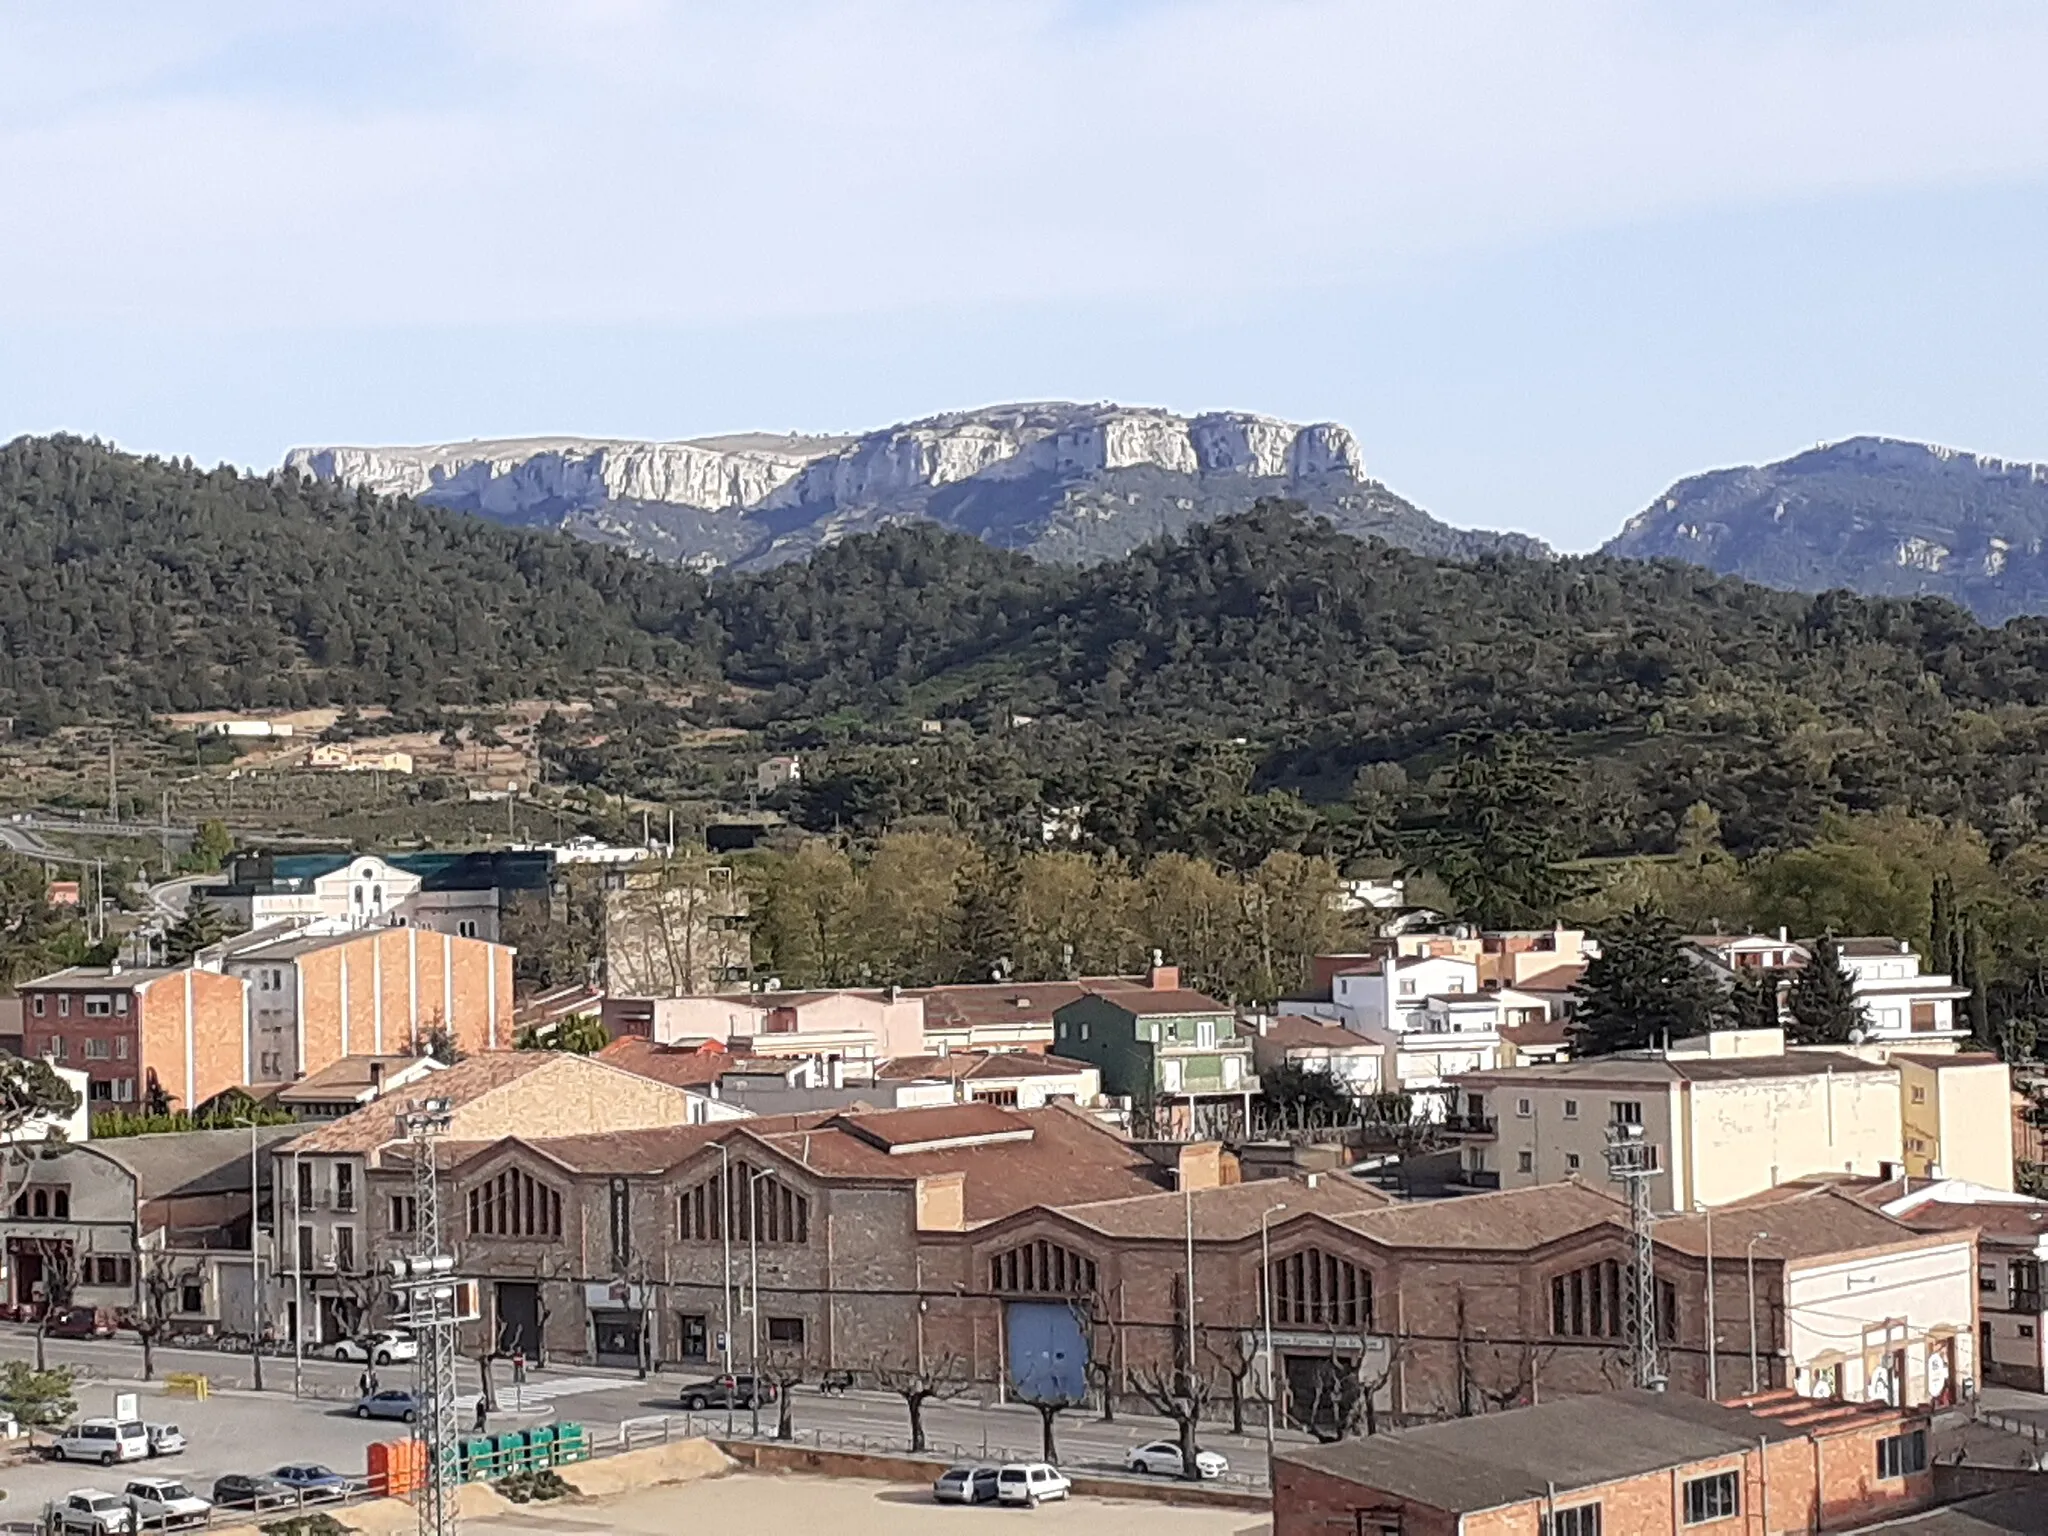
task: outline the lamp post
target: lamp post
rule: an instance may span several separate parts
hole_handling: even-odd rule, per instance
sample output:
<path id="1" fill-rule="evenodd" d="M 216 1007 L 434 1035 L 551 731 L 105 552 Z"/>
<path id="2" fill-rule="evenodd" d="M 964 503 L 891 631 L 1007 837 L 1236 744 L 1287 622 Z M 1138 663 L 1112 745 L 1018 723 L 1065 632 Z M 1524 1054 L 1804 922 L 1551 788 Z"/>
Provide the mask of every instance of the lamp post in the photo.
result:
<path id="1" fill-rule="evenodd" d="M 759 1361 L 760 1333 L 758 1247 L 759 1210 L 758 1187 L 761 1180 L 773 1176 L 772 1168 L 751 1171 L 748 1177 L 748 1234 L 752 1304 L 750 1308 L 750 1371 L 751 1375 L 750 1404 L 754 1438 L 760 1435 L 760 1401 L 762 1384 Z"/>
<path id="2" fill-rule="evenodd" d="M 1269 1223 L 1273 1215 L 1288 1208 L 1284 1202 L 1269 1207 L 1262 1215 L 1260 1225 L 1261 1270 L 1260 1291 L 1266 1395 L 1265 1437 L 1270 1465 L 1275 1446 L 1275 1416 L 1278 1391 L 1274 1366 L 1271 1296 L 1272 1278 Z"/>
<path id="3" fill-rule="evenodd" d="M 293 1250 L 293 1299 L 292 1316 L 293 1338 L 293 1388 L 295 1397 L 303 1396 L 303 1344 L 305 1295 L 304 1291 L 303 1252 L 295 1239 Z M 295 1211 L 301 1164 L 301 1153 L 295 1150 L 292 1155 L 292 1187 Z M 281 1204 L 274 1198 L 274 1214 Z M 281 1226 L 274 1215 L 273 1228 Z"/>
<path id="4" fill-rule="evenodd" d="M 1749 1340 L 1750 1392 L 1753 1397 L 1760 1391 L 1754 1258 L 1756 1242 L 1770 1238 L 1770 1233 L 1760 1231 L 1750 1238 L 1746 1246 L 1745 1259 Z"/>
<path id="5" fill-rule="evenodd" d="M 721 1208 L 719 1218 L 723 1247 L 723 1296 L 721 1318 L 721 1351 L 726 1388 L 727 1436 L 733 1434 L 732 1369 L 732 1340 L 733 1310 L 731 1224 L 737 1205 L 731 1181 L 730 1149 L 722 1140 L 718 1145 L 721 1161 Z"/>
<path id="6" fill-rule="evenodd" d="M 262 1346 L 267 1323 L 263 1286 L 260 1240 L 260 1176 L 256 1117 L 251 1113 L 244 1122 L 250 1131 L 249 1161 L 250 1165 L 251 1213 L 250 1247 L 252 1282 L 252 1377 L 254 1389 L 260 1393 L 263 1389 Z"/>

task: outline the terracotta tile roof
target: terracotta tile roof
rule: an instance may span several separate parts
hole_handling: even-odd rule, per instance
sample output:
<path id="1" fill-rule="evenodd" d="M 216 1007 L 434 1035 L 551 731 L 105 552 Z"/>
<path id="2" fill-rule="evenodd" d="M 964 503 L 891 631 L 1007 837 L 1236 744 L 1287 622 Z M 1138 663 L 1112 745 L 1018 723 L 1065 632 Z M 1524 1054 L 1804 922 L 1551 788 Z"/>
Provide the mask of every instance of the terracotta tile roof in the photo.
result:
<path id="1" fill-rule="evenodd" d="M 752 1134 L 767 1136 L 779 1131 L 799 1131 L 823 1125 L 830 1117 L 827 1113 L 765 1117 L 695 1126 L 676 1126 L 548 1138 L 504 1138 L 488 1141 L 443 1142 L 440 1152 L 450 1167 L 457 1167 L 515 1141 L 577 1173 L 606 1176 L 616 1174 L 659 1177 L 703 1147 L 731 1134 L 741 1124 Z M 403 1162 L 402 1152 L 390 1161 Z"/>
<path id="2" fill-rule="evenodd" d="M 659 1044 L 637 1037 L 628 1036 L 615 1040 L 596 1053 L 595 1059 L 629 1072 L 676 1087 L 703 1087 L 715 1082 L 725 1073 L 734 1069 L 737 1059 L 725 1050 L 681 1049 Z"/>
<path id="3" fill-rule="evenodd" d="M 1753 1237 L 1758 1256 L 1795 1261 L 1908 1244 L 1927 1235 L 1831 1186 L 1789 1186 L 1712 1210 L 1712 1242 L 1717 1255 L 1746 1252 Z M 1708 1218 L 1704 1213 L 1661 1217 L 1654 1228 L 1657 1243 L 1698 1257 L 1705 1255 Z"/>
<path id="4" fill-rule="evenodd" d="M 1306 1215 L 1344 1216 L 1393 1204 L 1392 1197 L 1361 1181 L 1334 1175 L 1321 1177 L 1315 1187 L 1294 1179 L 1263 1180 L 1178 1193 L 1152 1193 L 1115 1200 L 1061 1205 L 1058 1211 L 1072 1220 L 1111 1237 L 1141 1239 L 1177 1239 L 1185 1236 L 1191 1198 L 1195 1237 L 1203 1241 L 1235 1241 L 1258 1234 L 1262 1216 L 1277 1205 L 1286 1207 L 1270 1224 L 1275 1231 Z"/>
<path id="5" fill-rule="evenodd" d="M 956 1051 L 945 1054 L 897 1057 L 880 1063 L 875 1074 L 878 1081 L 911 1081 L 923 1079 L 942 1079 L 956 1081 L 980 1081 L 1032 1077 L 1063 1077 L 1089 1070 L 1091 1065 L 1051 1055 L 1017 1051 L 988 1052 Z"/>
<path id="6" fill-rule="evenodd" d="M 1262 1038 L 1267 1044 L 1286 1049 L 1310 1048 L 1332 1050 L 1360 1049 L 1378 1053 L 1382 1047 L 1347 1029 L 1341 1023 L 1295 1014 L 1277 1016 L 1261 1037 L 1249 1030 L 1240 1030 L 1249 1038 Z"/>
<path id="7" fill-rule="evenodd" d="M 1510 1041 L 1520 1046 L 1543 1047 L 1562 1045 L 1570 1041 L 1572 1023 L 1564 1018 L 1547 1018 L 1509 1024 L 1504 1027 L 1503 1034 Z"/>
<path id="8" fill-rule="evenodd" d="M 305 1153 L 368 1153 L 399 1137 L 398 1119 L 412 1099 L 425 1095 L 417 1091 L 391 1094 L 374 1101 L 337 1120 L 306 1133 L 291 1143 L 289 1150 Z M 556 1053 L 529 1051 L 480 1052 L 433 1076 L 432 1097 L 445 1098 L 458 1108 L 563 1058 Z"/>
<path id="9" fill-rule="evenodd" d="M 905 1150 L 989 1138 L 1029 1136 L 1033 1128 L 1020 1112 L 985 1102 L 889 1110 L 863 1114 L 841 1113 L 834 1124 L 893 1155 Z"/>
<path id="10" fill-rule="evenodd" d="M 2017 1203 L 1995 1202 L 1949 1203 L 1930 1201 L 1901 1215 L 1898 1220 L 1917 1230 L 1938 1231 L 1976 1230 L 1985 1236 L 2008 1241 L 2035 1242 L 2048 1237 L 2048 1202 Z"/>
<path id="11" fill-rule="evenodd" d="M 1910 946 L 1904 941 L 1888 936 L 1843 937 L 1836 941 L 1839 952 L 1844 955 L 1858 957 L 1872 957 L 1905 955 L 1911 953 Z"/>
<path id="12" fill-rule="evenodd" d="M 1101 998 L 1135 1015 L 1234 1014 L 1232 1006 L 1194 990 L 1183 988 L 1128 987 L 1103 990 L 1091 989 L 1090 994 Z"/>
<path id="13" fill-rule="evenodd" d="M 1335 1218 L 1342 1225 L 1387 1247 L 1524 1252 L 1607 1222 L 1623 1229 L 1627 1219 L 1625 1204 L 1574 1179 L 1562 1183 L 1390 1206 Z"/>
<path id="14" fill-rule="evenodd" d="M 1702 1082 L 1756 1080 L 1836 1074 L 1891 1072 L 1891 1067 L 1841 1052 L 1805 1049 L 1777 1056 L 1710 1058 L 1674 1058 L 1645 1054 L 1599 1056 L 1537 1067 L 1489 1069 L 1460 1075 L 1462 1080 L 1482 1087 L 1491 1081 L 1570 1085 L 1579 1083 L 1652 1086 L 1679 1081 Z"/>
<path id="15" fill-rule="evenodd" d="M 372 1068 L 381 1068 L 381 1079 L 387 1081 L 433 1058 L 411 1055 L 353 1055 L 341 1058 L 293 1083 L 281 1085 L 274 1096 L 282 1102 L 327 1101 L 353 1098 L 370 1090 L 376 1083 Z"/>
<path id="16" fill-rule="evenodd" d="M 1514 990 L 1537 992 L 1569 992 L 1587 970 L 1584 964 L 1554 966 L 1515 984 Z"/>
<path id="17" fill-rule="evenodd" d="M 1080 981 L 1036 983 L 1006 983 L 932 988 L 905 992 L 906 996 L 923 998 L 927 1029 L 955 1029 L 1038 1023 L 1049 1028 L 1056 1009 L 1087 994 L 1087 989 Z M 1098 982 L 1115 978 L 1096 978 Z"/>

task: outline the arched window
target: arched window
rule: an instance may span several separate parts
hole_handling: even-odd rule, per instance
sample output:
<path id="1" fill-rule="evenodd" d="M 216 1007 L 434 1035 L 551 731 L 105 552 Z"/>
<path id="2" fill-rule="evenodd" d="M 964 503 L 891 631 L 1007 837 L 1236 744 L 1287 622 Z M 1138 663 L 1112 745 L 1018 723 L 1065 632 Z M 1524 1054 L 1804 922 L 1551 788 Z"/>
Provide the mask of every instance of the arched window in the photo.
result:
<path id="1" fill-rule="evenodd" d="M 467 1191 L 467 1229 L 470 1236 L 538 1238 L 559 1238 L 563 1235 L 560 1194 L 522 1170 L 508 1169 Z"/>
<path id="2" fill-rule="evenodd" d="M 1620 1264 L 1614 1260 L 1604 1260 L 1560 1275 L 1552 1279 L 1552 1334 L 1567 1337 L 1621 1338 L 1623 1331 L 1623 1297 Z"/>
<path id="3" fill-rule="evenodd" d="M 1068 1296 L 1092 1295 L 1098 1287 L 1095 1261 L 1058 1244 L 1040 1238 L 994 1255 L 990 1260 L 990 1291 L 1001 1294 Z"/>
<path id="4" fill-rule="evenodd" d="M 1372 1321 L 1372 1281 L 1370 1272 L 1349 1261 L 1313 1248 L 1274 1258 L 1269 1274 L 1273 1319 L 1277 1326 L 1361 1330 L 1370 1329 Z"/>
<path id="5" fill-rule="evenodd" d="M 742 1162 L 732 1165 L 731 1193 L 726 1195 L 724 1169 L 681 1194 L 678 1201 L 678 1237 L 687 1241 L 723 1241 L 729 1214 L 733 1240 L 744 1242 L 753 1237 L 758 1219 L 759 1242 L 802 1245 L 808 1243 L 809 1198 L 773 1173 L 766 1173 Z"/>

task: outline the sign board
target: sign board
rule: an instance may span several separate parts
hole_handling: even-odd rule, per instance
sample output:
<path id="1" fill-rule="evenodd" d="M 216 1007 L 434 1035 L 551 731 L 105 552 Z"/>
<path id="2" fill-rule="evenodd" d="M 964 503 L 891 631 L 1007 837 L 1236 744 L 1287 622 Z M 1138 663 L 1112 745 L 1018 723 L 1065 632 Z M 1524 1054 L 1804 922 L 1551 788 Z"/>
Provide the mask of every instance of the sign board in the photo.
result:
<path id="1" fill-rule="evenodd" d="M 131 1422 L 140 1419 L 139 1394 L 131 1392 L 117 1394 L 115 1398 L 114 1416 L 118 1421 Z"/>

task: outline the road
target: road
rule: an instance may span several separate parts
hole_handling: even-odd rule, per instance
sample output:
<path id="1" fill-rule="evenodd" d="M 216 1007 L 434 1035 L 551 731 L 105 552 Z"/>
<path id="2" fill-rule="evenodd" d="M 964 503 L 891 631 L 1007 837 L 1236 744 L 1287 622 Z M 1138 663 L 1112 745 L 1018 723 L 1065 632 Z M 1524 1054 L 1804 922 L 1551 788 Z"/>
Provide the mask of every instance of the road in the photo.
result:
<path id="1" fill-rule="evenodd" d="M 116 1390 L 138 1390 L 145 1419 L 178 1421 L 193 1443 L 174 1471 L 197 1485 L 228 1471 L 262 1471 L 293 1459 L 326 1460 L 339 1471 L 361 1474 L 367 1444 L 407 1434 L 404 1425 L 362 1423 L 349 1416 L 363 1366 L 308 1358 L 302 1372 L 303 1399 L 292 1397 L 292 1360 L 265 1357 L 265 1392 L 253 1392 L 249 1357 L 201 1350 L 155 1350 L 156 1384 L 140 1383 L 141 1349 L 131 1338 L 106 1341 L 46 1340 L 48 1363 L 76 1366 L 87 1375 L 76 1390 L 80 1415 L 108 1413 Z M 629 1373 L 569 1366 L 530 1372 L 526 1387 L 514 1388 L 502 1363 L 494 1375 L 501 1412 L 490 1423 L 499 1429 L 546 1418 L 582 1421 L 608 1440 L 623 1420 L 668 1416 L 674 1430 L 724 1435 L 728 1419 L 723 1409 L 690 1417 L 679 1405 L 682 1385 L 702 1377 L 664 1374 L 643 1382 Z M 926 1405 L 926 1432 L 933 1455 L 961 1459 L 1038 1459 L 1040 1417 L 1027 1407 L 960 1400 Z M 907 1444 L 908 1417 L 900 1397 L 863 1391 L 830 1398 L 799 1388 L 793 1422 L 802 1436 L 824 1435 L 826 1442 L 900 1450 Z M 1121 1472 L 1132 1447 L 1174 1433 L 1167 1421 L 1124 1416 L 1107 1425 L 1089 1413 L 1070 1413 L 1056 1421 L 1061 1461 L 1076 1471 Z M 79 1486 L 104 1486 L 121 1471 L 48 1464 L 9 1473 L 8 1488 L 22 1499 L 52 1497 Z M 1236 1475 L 1261 1475 L 1265 1464 L 1263 1439 L 1204 1430 L 1202 1444 L 1227 1456 Z M 206 1373 L 216 1392 L 204 1405 L 164 1394 L 160 1380 L 167 1372 Z M 26 1329 L 0 1325 L 0 1360 L 34 1358 L 33 1335 Z M 466 1360 L 459 1368 L 467 1424 L 477 1389 L 476 1367 Z M 411 1367 L 397 1364 L 378 1372 L 383 1387 L 411 1386 Z M 775 1433 L 774 1404 L 762 1412 L 763 1434 Z M 752 1415 L 735 1410 L 732 1426 L 746 1434 Z M 1281 1432 L 1283 1443 L 1302 1443 L 1302 1435 Z"/>

